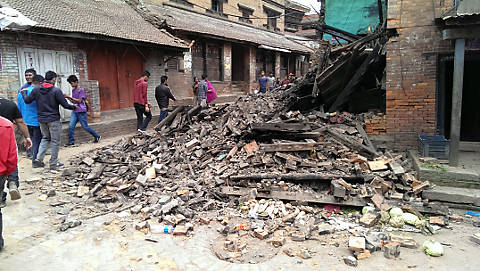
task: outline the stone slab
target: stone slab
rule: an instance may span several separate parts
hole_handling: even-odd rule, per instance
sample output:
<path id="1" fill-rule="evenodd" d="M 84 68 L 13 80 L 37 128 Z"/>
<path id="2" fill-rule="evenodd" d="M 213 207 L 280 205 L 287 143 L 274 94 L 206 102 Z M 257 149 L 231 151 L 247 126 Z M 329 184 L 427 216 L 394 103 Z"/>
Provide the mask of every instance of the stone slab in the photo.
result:
<path id="1" fill-rule="evenodd" d="M 480 206 L 480 189 L 471 189 L 452 187 L 438 186 L 431 189 L 423 191 L 423 197 L 432 201 L 442 201 L 454 203 L 467 204 L 472 204 L 476 206 Z"/>

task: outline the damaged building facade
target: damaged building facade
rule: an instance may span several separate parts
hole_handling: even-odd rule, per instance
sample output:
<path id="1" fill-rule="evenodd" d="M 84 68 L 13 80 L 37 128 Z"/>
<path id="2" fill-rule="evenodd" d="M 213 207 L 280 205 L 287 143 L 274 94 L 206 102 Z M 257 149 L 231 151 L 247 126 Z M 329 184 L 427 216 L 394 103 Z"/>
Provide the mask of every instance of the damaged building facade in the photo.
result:
<path id="1" fill-rule="evenodd" d="M 156 28 L 142 18 L 133 8 L 123 1 L 112 0 L 104 1 L 56 1 L 55 13 L 51 13 L 48 1 L 35 0 L 33 1 L 2 1 L 2 14 L 12 14 L 13 18 L 23 16 L 33 21 L 29 26 L 20 27 L 14 23 L 5 27 L 0 39 L 1 67 L 0 72 L 0 90 L 9 98 L 15 101 L 19 87 L 25 83 L 24 71 L 29 68 L 33 68 L 42 75 L 50 69 L 58 73 L 57 85 L 64 93 L 71 94 L 71 88 L 67 81 L 68 75 L 75 74 L 79 78 L 81 85 L 87 89 L 87 95 L 90 101 L 90 116 L 99 118 L 102 111 L 123 109 L 133 107 L 133 83 L 146 68 L 153 72 L 149 93 L 153 93 L 154 86 L 160 83 L 161 74 L 156 64 L 164 58 L 157 55 L 176 54 L 188 49 L 188 44 L 166 32 Z M 61 109 L 62 118 L 67 121 L 70 111 Z M 9 23 L 8 16 L 2 19 L 2 23 Z M 110 16 L 111 10 L 115 10 L 115 16 Z"/>
<path id="2" fill-rule="evenodd" d="M 146 19 L 154 25 L 190 43 L 190 51 L 178 56 L 167 59 L 164 69 L 169 78 L 170 86 L 177 97 L 187 100 L 194 96 L 191 90 L 193 79 L 206 73 L 220 96 L 218 103 L 229 97 L 235 97 L 257 88 L 257 80 L 262 70 L 268 73 L 272 72 L 277 78 L 282 78 L 291 73 L 300 76 L 307 71 L 311 49 L 287 38 L 284 34 L 285 26 L 294 27 L 296 21 L 285 20 L 287 9 L 285 1 L 171 1 L 150 0 L 141 2 L 129 1 Z M 307 8 L 296 12 L 298 22 Z"/>
<path id="3" fill-rule="evenodd" d="M 386 99 L 387 105 L 386 116 L 387 132 L 392 135 L 396 144 L 400 146 L 413 147 L 417 146 L 418 135 L 424 134 L 444 136 L 450 140 L 450 162 L 456 165 L 457 156 L 459 148 L 471 149 L 471 142 L 480 142 L 480 114 L 477 105 L 479 99 L 478 84 L 478 67 L 480 59 L 480 0 L 440 1 L 403 1 L 389 0 L 388 6 L 387 28 L 397 32 L 398 36 L 391 38 L 387 46 L 387 86 Z"/>

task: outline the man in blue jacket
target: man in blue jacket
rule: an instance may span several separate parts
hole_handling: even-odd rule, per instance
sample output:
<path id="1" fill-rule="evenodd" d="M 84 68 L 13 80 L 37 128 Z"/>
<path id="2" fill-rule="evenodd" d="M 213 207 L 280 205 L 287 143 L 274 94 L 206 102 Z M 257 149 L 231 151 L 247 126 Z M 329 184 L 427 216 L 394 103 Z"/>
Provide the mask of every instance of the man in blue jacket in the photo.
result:
<path id="1" fill-rule="evenodd" d="M 59 104 L 66 109 L 73 110 L 78 107 L 68 103 L 62 91 L 58 88 L 54 87 L 58 75 L 52 71 L 47 71 L 45 75 L 45 82 L 41 84 L 41 87 L 34 89 L 27 97 L 26 90 L 21 91 L 22 96 L 26 104 L 29 104 L 35 101 L 37 102 L 38 118 L 42 135 L 42 139 L 39 148 L 37 157 L 32 163 L 37 167 L 43 167 L 44 165 L 43 160 L 49 143 L 51 143 L 51 157 L 49 162 L 51 171 L 63 166 L 63 164 L 58 162 L 58 154 L 61 142 L 61 138 L 62 126 L 60 121 Z"/>
<path id="2" fill-rule="evenodd" d="M 19 93 L 17 97 L 17 105 L 23 117 L 24 121 L 27 125 L 29 134 L 32 140 L 32 146 L 31 151 L 32 157 L 32 166 L 36 167 L 33 163 L 35 161 L 38 151 L 42 136 L 38 119 L 38 114 L 36 100 L 29 104 L 26 104 L 21 93 Z M 44 79 L 42 75 L 35 75 L 32 80 L 31 85 L 25 88 L 27 96 L 32 92 L 34 88 L 39 88 Z"/>

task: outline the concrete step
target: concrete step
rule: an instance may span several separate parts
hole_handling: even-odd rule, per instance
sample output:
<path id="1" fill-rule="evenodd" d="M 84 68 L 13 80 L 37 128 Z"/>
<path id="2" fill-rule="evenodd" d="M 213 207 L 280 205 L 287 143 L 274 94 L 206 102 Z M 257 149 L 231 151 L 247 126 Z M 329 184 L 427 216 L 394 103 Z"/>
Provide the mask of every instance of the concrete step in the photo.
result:
<path id="1" fill-rule="evenodd" d="M 419 179 L 423 181 L 429 181 L 438 185 L 443 186 L 447 186 L 465 188 L 469 188 L 480 189 L 480 175 L 476 171 L 459 167 L 452 167 L 448 165 L 443 165 L 443 164 L 433 168 L 428 164 L 420 162 L 418 152 L 411 149 L 408 153 L 413 162 L 415 169 L 419 175 Z"/>
<path id="2" fill-rule="evenodd" d="M 480 189 L 470 189 L 454 187 L 441 186 L 437 186 L 428 190 L 423 190 L 422 197 L 427 199 L 430 201 L 439 201 L 458 204 L 465 205 L 470 205 L 480 207 Z"/>

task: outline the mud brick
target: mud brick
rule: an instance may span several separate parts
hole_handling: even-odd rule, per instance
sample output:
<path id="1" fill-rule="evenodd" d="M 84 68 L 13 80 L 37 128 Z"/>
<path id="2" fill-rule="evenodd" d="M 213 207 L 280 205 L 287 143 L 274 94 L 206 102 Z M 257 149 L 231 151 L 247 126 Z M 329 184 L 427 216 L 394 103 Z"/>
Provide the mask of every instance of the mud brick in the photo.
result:
<path id="1" fill-rule="evenodd" d="M 357 260 L 361 260 L 371 257 L 371 252 L 368 250 L 366 250 L 362 252 L 357 254 L 356 256 Z"/>
<path id="2" fill-rule="evenodd" d="M 421 192 L 425 189 L 429 187 L 430 187 L 430 183 L 427 181 L 426 181 L 421 184 L 414 187 L 413 188 L 413 193 L 416 194 L 420 193 Z"/>
<path id="3" fill-rule="evenodd" d="M 444 217 L 440 216 L 431 216 L 433 217 L 429 217 L 429 222 L 432 224 L 443 226 L 445 226 L 446 225 Z"/>
<path id="4" fill-rule="evenodd" d="M 269 232 L 267 231 L 262 230 L 264 229 L 257 229 L 255 230 L 254 231 L 254 235 L 255 237 L 260 239 L 263 240 L 269 235 Z"/>
<path id="5" fill-rule="evenodd" d="M 380 161 L 382 160 L 378 161 L 369 161 L 368 163 L 370 170 L 375 171 L 387 170 L 388 168 L 384 161 Z"/>
<path id="6" fill-rule="evenodd" d="M 306 234 L 304 232 L 298 231 L 296 231 L 291 234 L 291 237 L 294 242 L 295 241 L 299 242 L 307 240 L 306 239 Z"/>
<path id="7" fill-rule="evenodd" d="M 206 225 L 210 223 L 210 220 L 208 218 L 204 217 L 200 217 L 199 220 L 201 223 Z"/>
<path id="8" fill-rule="evenodd" d="M 360 224 L 366 227 L 372 227 L 379 219 L 381 214 L 372 212 L 366 212 L 360 219 Z"/>
<path id="9" fill-rule="evenodd" d="M 173 232 L 173 235 L 186 235 L 188 232 L 190 228 L 186 226 L 176 226 Z"/>
<path id="10" fill-rule="evenodd" d="M 415 239 L 412 238 L 398 233 L 391 233 L 390 236 L 390 240 L 393 242 L 399 242 L 401 247 L 405 247 L 407 248 L 414 249 L 418 247 L 417 243 L 416 243 Z"/>
<path id="11" fill-rule="evenodd" d="M 283 246 L 286 242 L 286 238 L 282 236 L 278 236 L 274 237 L 272 239 L 268 240 L 268 243 L 271 243 L 273 246 L 278 247 Z"/>
<path id="12" fill-rule="evenodd" d="M 372 201 L 376 207 L 382 211 L 387 211 L 391 209 L 392 207 L 393 206 L 389 205 L 387 201 L 386 202 L 384 198 L 382 195 L 376 194 L 372 197 Z"/>
<path id="13" fill-rule="evenodd" d="M 350 236 L 349 240 L 349 244 L 348 248 L 349 250 L 354 251 L 363 252 L 365 249 L 365 239 L 364 237 L 360 237 Z"/>

